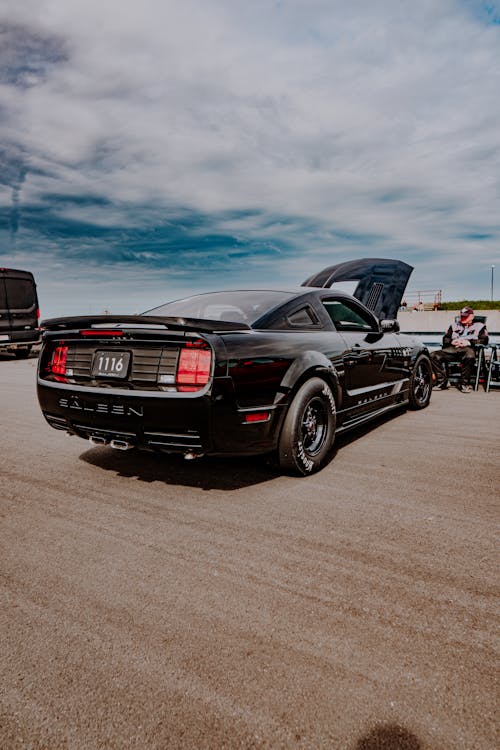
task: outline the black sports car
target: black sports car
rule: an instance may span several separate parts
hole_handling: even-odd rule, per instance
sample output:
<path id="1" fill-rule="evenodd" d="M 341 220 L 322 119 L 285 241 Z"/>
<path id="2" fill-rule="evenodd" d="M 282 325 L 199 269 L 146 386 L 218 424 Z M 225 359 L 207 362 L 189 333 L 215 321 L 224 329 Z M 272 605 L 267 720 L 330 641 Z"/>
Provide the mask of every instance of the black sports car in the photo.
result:
<path id="1" fill-rule="evenodd" d="M 432 373 L 428 351 L 411 336 L 400 334 L 396 316 L 412 267 L 398 260 L 364 259 L 330 267 L 313 276 L 296 290 L 239 290 L 203 294 L 167 303 L 140 315 L 59 318 L 43 321 L 44 335 L 38 374 L 38 398 L 45 418 L 52 427 L 89 439 L 92 443 L 125 450 L 135 447 L 195 457 L 205 454 L 254 454 L 276 452 L 282 470 L 307 475 L 322 467 L 330 455 L 335 434 L 405 404 L 417 410 L 428 406 L 432 388 Z M 330 286 L 347 280 L 357 281 L 354 297 Z"/>

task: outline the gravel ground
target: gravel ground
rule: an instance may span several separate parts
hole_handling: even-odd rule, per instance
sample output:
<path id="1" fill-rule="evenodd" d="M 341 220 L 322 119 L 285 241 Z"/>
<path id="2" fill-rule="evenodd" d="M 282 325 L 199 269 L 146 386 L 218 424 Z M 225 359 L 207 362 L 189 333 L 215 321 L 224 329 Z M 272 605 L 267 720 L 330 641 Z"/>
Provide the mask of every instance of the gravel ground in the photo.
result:
<path id="1" fill-rule="evenodd" d="M 500 391 L 485 393 L 434 392 L 430 409 L 396 415 L 338 441 L 335 459 L 319 474 L 303 479 L 281 476 L 261 459 L 203 459 L 194 461 L 90 447 L 85 441 L 56 432 L 43 421 L 35 396 L 36 359 L 17 361 L 5 355 L 0 360 L 1 481 L 0 486 L 0 749 L 5 750 L 189 749 L 428 750 L 492 750 L 499 746 L 495 714 L 497 693 L 498 643 L 494 638 L 498 619 L 495 529 L 498 518 L 498 448 L 500 441 Z"/>

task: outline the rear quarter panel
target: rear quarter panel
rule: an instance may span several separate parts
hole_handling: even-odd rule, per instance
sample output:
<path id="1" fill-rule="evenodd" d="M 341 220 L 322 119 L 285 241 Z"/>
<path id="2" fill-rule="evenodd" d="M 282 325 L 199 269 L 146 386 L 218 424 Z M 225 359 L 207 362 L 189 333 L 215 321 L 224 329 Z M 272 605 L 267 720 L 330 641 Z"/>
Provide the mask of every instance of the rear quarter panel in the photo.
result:
<path id="1" fill-rule="evenodd" d="M 325 356 L 317 359 L 318 363 L 330 360 L 334 366 L 341 366 L 345 345 L 341 336 L 332 331 L 311 332 L 287 331 L 256 331 L 247 333 L 224 335 L 227 357 L 227 372 L 232 380 L 236 401 L 241 408 L 275 403 L 285 381 L 285 392 L 295 385 L 285 377 L 294 363 L 302 357 L 304 367 L 314 367 L 313 359 L 302 356 L 308 352 L 318 352 Z M 298 380 L 302 373 L 302 364 L 294 372 L 293 382 Z"/>

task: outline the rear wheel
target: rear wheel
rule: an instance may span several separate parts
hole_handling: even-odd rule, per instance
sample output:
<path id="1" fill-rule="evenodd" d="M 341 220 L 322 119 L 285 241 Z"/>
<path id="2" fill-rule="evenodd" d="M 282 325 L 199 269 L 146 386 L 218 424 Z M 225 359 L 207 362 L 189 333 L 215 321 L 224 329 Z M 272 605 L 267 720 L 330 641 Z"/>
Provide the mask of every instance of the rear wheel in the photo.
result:
<path id="1" fill-rule="evenodd" d="M 333 444 L 336 422 L 336 412 L 333 394 L 328 384 L 320 378 L 312 378 L 304 383 L 299 389 L 289 408 L 283 427 L 278 450 L 280 466 L 283 470 L 297 474 L 307 475 L 319 470 L 326 462 Z"/>
<path id="2" fill-rule="evenodd" d="M 421 355 L 416 361 L 410 377 L 409 390 L 409 406 L 413 409 L 420 409 L 425 408 L 429 404 L 432 388 L 432 367 L 430 359 L 425 355 Z"/>
<path id="3" fill-rule="evenodd" d="M 27 346 L 27 347 L 20 348 L 16 348 L 14 351 L 14 356 L 19 359 L 29 358 L 28 357 L 31 351 L 31 346 Z"/>

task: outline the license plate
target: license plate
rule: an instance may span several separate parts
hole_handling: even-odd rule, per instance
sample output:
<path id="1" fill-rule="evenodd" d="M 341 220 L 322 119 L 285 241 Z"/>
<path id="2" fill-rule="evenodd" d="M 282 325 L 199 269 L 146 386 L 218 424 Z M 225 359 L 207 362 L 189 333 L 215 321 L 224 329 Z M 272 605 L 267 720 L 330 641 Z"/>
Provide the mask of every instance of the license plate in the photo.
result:
<path id="1" fill-rule="evenodd" d="M 0 339 L 1 341 L 10 340 L 10 336 L 8 335 L 0 335 Z"/>
<path id="2" fill-rule="evenodd" d="M 95 355 L 93 364 L 92 375 L 95 377 L 106 377 L 125 378 L 127 374 L 130 360 L 130 352 L 104 351 L 98 351 Z"/>

